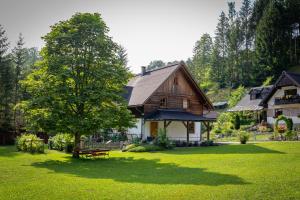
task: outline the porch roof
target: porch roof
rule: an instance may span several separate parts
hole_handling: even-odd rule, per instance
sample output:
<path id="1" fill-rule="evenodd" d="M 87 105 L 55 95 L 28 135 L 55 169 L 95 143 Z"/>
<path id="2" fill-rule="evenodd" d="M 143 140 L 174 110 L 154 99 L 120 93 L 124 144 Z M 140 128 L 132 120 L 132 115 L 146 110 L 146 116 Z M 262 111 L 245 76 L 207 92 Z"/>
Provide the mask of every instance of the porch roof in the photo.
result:
<path id="1" fill-rule="evenodd" d="M 216 113 L 212 111 L 206 114 L 202 115 L 197 115 L 187 112 L 183 110 L 176 110 L 162 109 L 158 109 L 158 110 L 146 116 L 145 115 L 145 120 L 152 121 L 150 120 L 157 121 L 164 121 L 162 120 L 176 121 L 216 121 L 217 114 Z"/>

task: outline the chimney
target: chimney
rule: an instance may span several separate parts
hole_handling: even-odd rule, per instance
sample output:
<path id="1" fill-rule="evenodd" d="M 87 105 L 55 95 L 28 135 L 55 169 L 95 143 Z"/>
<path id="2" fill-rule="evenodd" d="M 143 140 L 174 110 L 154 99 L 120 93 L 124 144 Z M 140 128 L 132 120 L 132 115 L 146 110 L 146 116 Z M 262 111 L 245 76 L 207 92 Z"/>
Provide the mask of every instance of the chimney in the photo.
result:
<path id="1" fill-rule="evenodd" d="M 146 71 L 146 67 L 145 66 L 141 66 L 141 74 L 142 76 L 145 75 Z"/>

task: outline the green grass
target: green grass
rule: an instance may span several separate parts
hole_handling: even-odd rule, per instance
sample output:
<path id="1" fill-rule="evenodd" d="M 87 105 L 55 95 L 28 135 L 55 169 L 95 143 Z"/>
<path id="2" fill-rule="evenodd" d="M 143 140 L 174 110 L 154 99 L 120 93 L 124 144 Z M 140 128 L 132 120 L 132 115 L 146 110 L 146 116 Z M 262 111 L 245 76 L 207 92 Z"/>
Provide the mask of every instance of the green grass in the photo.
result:
<path id="1" fill-rule="evenodd" d="M 257 144 L 237 145 L 227 145 L 215 147 L 181 148 L 173 150 L 154 153 L 124 153 L 117 151 L 112 152 L 110 158 L 103 158 L 91 160 L 75 160 L 69 155 L 55 151 L 49 151 L 41 155 L 34 155 L 16 152 L 13 147 L 0 147 L 0 200 L 15 199 L 95 199 L 207 199 L 300 199 L 300 142 L 266 142 Z"/>

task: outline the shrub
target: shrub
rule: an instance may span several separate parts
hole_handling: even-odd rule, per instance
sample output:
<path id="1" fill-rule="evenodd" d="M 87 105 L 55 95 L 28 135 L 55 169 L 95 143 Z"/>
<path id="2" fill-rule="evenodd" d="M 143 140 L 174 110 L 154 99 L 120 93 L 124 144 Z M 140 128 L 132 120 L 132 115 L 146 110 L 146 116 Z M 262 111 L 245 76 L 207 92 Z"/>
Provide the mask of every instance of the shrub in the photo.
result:
<path id="1" fill-rule="evenodd" d="M 170 149 L 173 147 L 170 141 L 167 137 L 166 131 L 163 129 L 159 129 L 157 138 L 154 140 L 154 144 L 158 146 L 163 148 Z"/>
<path id="2" fill-rule="evenodd" d="M 163 148 L 155 145 L 148 144 L 146 145 L 142 145 L 129 149 L 128 152 L 147 152 L 158 151 L 163 150 Z"/>
<path id="3" fill-rule="evenodd" d="M 55 149 L 61 151 L 65 150 L 67 153 L 71 153 L 73 151 L 74 145 L 74 136 L 73 136 L 70 134 L 58 134 L 56 135 L 50 139 L 51 141 L 50 143 L 52 147 L 52 149 Z"/>
<path id="4" fill-rule="evenodd" d="M 25 134 L 18 137 L 17 136 L 16 145 L 18 150 L 21 151 L 33 153 L 44 153 L 44 141 L 36 136 L 37 135 L 31 134 Z"/>
<path id="5" fill-rule="evenodd" d="M 291 140 L 289 141 L 293 140 L 296 140 L 297 136 L 297 133 L 294 131 L 290 130 L 286 132 L 285 135 L 286 140 Z"/>
<path id="6" fill-rule="evenodd" d="M 126 146 L 124 150 L 123 148 L 123 151 L 129 151 L 130 149 L 140 146 L 137 144 L 130 144 Z"/>
<path id="7" fill-rule="evenodd" d="M 239 130 L 240 128 L 240 119 L 239 115 L 235 115 L 234 122 L 234 128 L 235 130 Z"/>
<path id="8" fill-rule="evenodd" d="M 200 144 L 200 146 L 206 146 L 204 147 L 209 146 L 214 146 L 215 145 L 213 141 L 214 140 L 205 140 L 207 141 L 202 141 Z"/>
<path id="9" fill-rule="evenodd" d="M 246 144 L 249 139 L 250 136 L 248 132 L 244 131 L 239 131 L 239 139 L 241 144 Z"/>
<path id="10" fill-rule="evenodd" d="M 141 139 L 138 137 L 136 137 L 132 139 L 132 143 L 134 144 L 138 144 L 137 145 L 141 143 Z"/>

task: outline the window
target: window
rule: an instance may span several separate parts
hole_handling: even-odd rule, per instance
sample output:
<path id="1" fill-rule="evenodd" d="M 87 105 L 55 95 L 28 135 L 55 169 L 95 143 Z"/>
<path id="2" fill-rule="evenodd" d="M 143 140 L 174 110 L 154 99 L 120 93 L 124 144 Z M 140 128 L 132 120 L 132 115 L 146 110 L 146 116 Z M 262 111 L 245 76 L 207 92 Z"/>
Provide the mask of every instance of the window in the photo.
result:
<path id="1" fill-rule="evenodd" d="M 189 100 L 187 99 L 183 99 L 183 106 L 182 104 L 183 109 L 188 109 L 189 105 Z"/>
<path id="2" fill-rule="evenodd" d="M 281 115 L 283 114 L 283 113 L 282 109 L 275 109 L 275 114 L 274 118 L 276 118 Z"/>
<path id="3" fill-rule="evenodd" d="M 178 85 L 178 78 L 176 76 L 174 79 L 174 85 Z"/>
<path id="4" fill-rule="evenodd" d="M 188 125 L 188 133 L 193 134 L 195 133 L 195 123 L 193 122 L 189 122 Z"/>
<path id="5" fill-rule="evenodd" d="M 175 77 L 173 82 L 172 89 L 172 93 L 176 93 L 177 91 L 178 84 L 178 80 L 177 77 Z"/>
<path id="6" fill-rule="evenodd" d="M 285 97 L 297 95 L 297 89 L 291 89 L 287 90 L 284 90 L 284 95 Z"/>
<path id="7" fill-rule="evenodd" d="M 166 108 L 167 106 L 167 98 L 165 97 L 163 98 L 161 98 L 160 103 L 160 107 L 162 108 Z"/>

